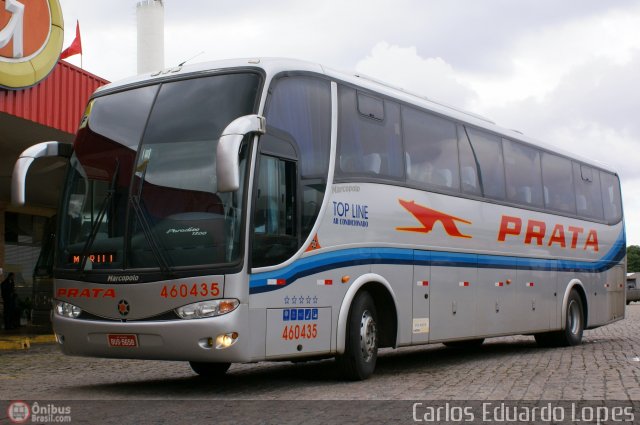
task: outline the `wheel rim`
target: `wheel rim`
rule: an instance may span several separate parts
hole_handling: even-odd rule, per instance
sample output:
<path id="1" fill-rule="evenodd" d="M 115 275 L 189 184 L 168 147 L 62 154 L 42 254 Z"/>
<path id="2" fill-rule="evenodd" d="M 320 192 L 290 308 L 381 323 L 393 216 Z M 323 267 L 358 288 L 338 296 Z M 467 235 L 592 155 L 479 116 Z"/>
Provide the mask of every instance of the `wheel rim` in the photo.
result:
<path id="1" fill-rule="evenodd" d="M 581 318 L 581 314 L 580 309 L 578 304 L 576 300 L 571 300 L 568 307 L 568 326 L 570 333 L 577 336 L 580 330 Z"/>
<path id="2" fill-rule="evenodd" d="M 362 357 L 365 362 L 369 362 L 373 357 L 376 351 L 377 341 L 377 331 L 375 322 L 371 314 L 368 310 L 365 310 L 362 315 L 360 327 L 360 337 Z"/>

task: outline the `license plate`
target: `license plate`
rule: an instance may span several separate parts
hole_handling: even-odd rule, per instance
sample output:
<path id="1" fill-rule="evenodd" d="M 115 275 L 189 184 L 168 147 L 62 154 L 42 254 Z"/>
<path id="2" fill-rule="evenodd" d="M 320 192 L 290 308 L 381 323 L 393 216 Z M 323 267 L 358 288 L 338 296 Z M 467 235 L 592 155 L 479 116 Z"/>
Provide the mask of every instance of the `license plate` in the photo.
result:
<path id="1" fill-rule="evenodd" d="M 108 342 L 109 346 L 114 347 L 137 347 L 138 345 L 137 336 L 134 334 L 108 334 Z"/>

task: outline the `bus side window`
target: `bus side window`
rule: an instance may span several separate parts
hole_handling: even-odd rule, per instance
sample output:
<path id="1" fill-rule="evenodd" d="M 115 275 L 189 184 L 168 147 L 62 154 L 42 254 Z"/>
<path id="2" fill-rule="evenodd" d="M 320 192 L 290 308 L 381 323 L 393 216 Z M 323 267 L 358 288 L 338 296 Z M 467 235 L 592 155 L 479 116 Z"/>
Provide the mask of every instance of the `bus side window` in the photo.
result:
<path id="1" fill-rule="evenodd" d="M 402 107 L 402 118 L 405 146 L 407 153 L 407 182 L 422 187 L 434 187 L 460 191 L 459 175 L 458 150 L 456 136 L 456 128 L 454 123 L 443 118 L 407 107 Z"/>
<path id="2" fill-rule="evenodd" d="M 600 174 L 592 168 L 585 165 L 573 162 L 573 167 L 577 206 L 577 211 L 578 215 L 587 218 L 598 219 L 602 220 L 604 218 L 600 180 Z"/>
<path id="3" fill-rule="evenodd" d="M 503 139 L 503 149 L 505 160 L 505 168 L 507 195 L 508 200 L 522 204 L 542 207 L 543 205 L 540 154 L 539 150 L 524 145 L 507 139 Z"/>
<path id="4" fill-rule="evenodd" d="M 570 160 L 547 152 L 542 152 L 542 172 L 544 188 L 544 201 L 546 207 L 554 210 L 576 214 L 576 198 L 574 192 L 573 174 Z M 584 205 L 586 201 L 581 197 L 579 202 Z"/>
<path id="5" fill-rule="evenodd" d="M 260 155 L 257 184 L 254 208 L 254 233 L 252 249 L 252 267 L 262 267 L 279 264 L 292 256 L 298 250 L 298 239 L 296 199 L 296 183 L 297 179 L 295 162 L 266 155 Z"/>
<path id="6" fill-rule="evenodd" d="M 604 210 L 604 217 L 607 222 L 612 223 L 617 223 L 622 218 L 622 211 L 621 196 L 619 188 L 619 182 L 617 176 L 606 172 L 600 172 L 600 176 L 602 189 L 602 194 Z"/>
<path id="7" fill-rule="evenodd" d="M 469 136 L 473 151 L 478 162 L 483 191 L 484 196 L 495 199 L 505 199 L 505 180 L 503 156 L 501 139 L 493 134 L 471 128 L 466 128 Z"/>
<path id="8" fill-rule="evenodd" d="M 396 103 L 358 92 L 350 87 L 340 86 L 339 91 L 338 160 L 336 166 L 336 174 L 338 178 L 367 177 L 382 179 L 401 180 L 404 175 L 404 157 L 400 129 L 400 106 Z"/>
<path id="9" fill-rule="evenodd" d="M 466 132 L 463 126 L 459 125 L 457 127 L 458 144 L 460 168 L 461 186 L 463 194 L 464 193 L 481 196 L 482 193 L 478 176 L 478 170 L 477 159 L 471 145 Z"/>

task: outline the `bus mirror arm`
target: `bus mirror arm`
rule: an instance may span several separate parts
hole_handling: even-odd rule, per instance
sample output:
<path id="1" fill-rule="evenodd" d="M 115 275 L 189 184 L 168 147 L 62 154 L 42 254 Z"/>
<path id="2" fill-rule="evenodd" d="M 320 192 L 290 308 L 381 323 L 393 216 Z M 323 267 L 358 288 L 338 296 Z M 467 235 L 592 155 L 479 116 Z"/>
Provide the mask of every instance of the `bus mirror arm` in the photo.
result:
<path id="1" fill-rule="evenodd" d="M 242 141 L 245 136 L 249 134 L 265 134 L 266 130 L 266 122 L 264 117 L 257 115 L 247 115 L 238 118 L 231 122 L 223 131 L 220 137 L 217 148 L 216 165 L 216 170 L 217 188 L 218 192 L 232 192 L 238 190 L 240 186 L 239 159 L 239 152 Z"/>
<path id="2" fill-rule="evenodd" d="M 26 204 L 26 180 L 27 174 L 31 165 L 35 159 L 47 157 L 57 157 L 70 158 L 73 149 L 73 145 L 54 141 L 50 141 L 37 144 L 28 148 L 21 153 L 14 166 L 12 175 L 11 192 L 11 196 L 12 204 L 20 206 Z"/>

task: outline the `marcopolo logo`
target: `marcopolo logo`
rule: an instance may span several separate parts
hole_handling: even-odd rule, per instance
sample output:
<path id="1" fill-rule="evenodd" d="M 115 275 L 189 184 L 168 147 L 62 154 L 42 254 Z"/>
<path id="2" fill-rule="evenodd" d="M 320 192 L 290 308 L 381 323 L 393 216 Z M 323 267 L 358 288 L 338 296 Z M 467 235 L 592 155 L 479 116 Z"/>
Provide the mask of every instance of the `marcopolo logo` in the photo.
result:
<path id="1" fill-rule="evenodd" d="M 114 283 L 127 283 L 138 282 L 140 278 L 138 275 L 108 275 L 107 280 L 107 282 Z"/>
<path id="2" fill-rule="evenodd" d="M 61 52 L 63 40 L 63 19 L 60 5 L 58 0 L 0 0 L 0 87 L 12 89 L 25 88 L 34 85 L 46 77 L 56 64 Z"/>

